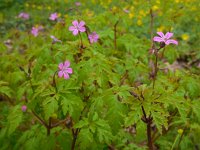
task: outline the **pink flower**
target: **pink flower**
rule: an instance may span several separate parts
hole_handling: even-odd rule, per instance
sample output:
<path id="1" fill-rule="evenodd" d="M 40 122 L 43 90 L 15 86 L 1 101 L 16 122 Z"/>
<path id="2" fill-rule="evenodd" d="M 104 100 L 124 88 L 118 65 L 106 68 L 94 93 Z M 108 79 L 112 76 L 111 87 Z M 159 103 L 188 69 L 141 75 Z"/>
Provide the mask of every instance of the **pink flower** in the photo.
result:
<path id="1" fill-rule="evenodd" d="M 173 33 L 169 32 L 168 31 L 165 35 L 161 32 L 157 32 L 157 34 L 160 36 L 156 36 L 152 39 L 156 42 L 163 42 L 167 45 L 172 44 L 178 45 L 178 41 L 171 39 L 170 39 L 173 35 Z"/>
<path id="2" fill-rule="evenodd" d="M 75 2 L 76 7 L 77 6 L 80 6 L 82 4 L 79 2 Z"/>
<path id="3" fill-rule="evenodd" d="M 58 14 L 56 13 L 52 13 L 49 18 L 50 20 L 54 21 L 58 18 Z"/>
<path id="4" fill-rule="evenodd" d="M 126 9 L 124 9 L 123 10 L 125 13 L 129 13 L 130 11 Z"/>
<path id="5" fill-rule="evenodd" d="M 28 20 L 29 18 L 29 14 L 27 13 L 21 12 L 18 16 L 18 18 L 23 18 L 21 19 Z"/>
<path id="6" fill-rule="evenodd" d="M 59 69 L 58 75 L 60 78 L 64 76 L 65 79 L 68 79 L 69 78 L 69 74 L 72 74 L 73 71 L 72 68 L 69 68 L 70 64 L 70 62 L 68 61 L 63 62 L 65 63 L 60 63 L 58 67 Z"/>
<path id="7" fill-rule="evenodd" d="M 31 34 L 33 34 L 33 36 L 37 37 L 39 33 L 39 31 L 43 29 L 43 27 L 41 26 L 37 26 L 39 27 L 32 27 Z"/>
<path id="8" fill-rule="evenodd" d="M 91 32 L 93 33 L 89 34 L 88 39 L 89 37 L 90 43 L 94 43 L 98 41 L 99 37 L 99 35 L 95 32 Z"/>
<path id="9" fill-rule="evenodd" d="M 71 23 L 74 25 L 69 27 L 69 31 L 72 31 L 74 36 L 75 35 L 76 35 L 80 32 L 85 32 L 86 30 L 85 26 L 85 22 L 84 21 L 80 21 L 80 23 L 76 20 L 75 20 Z"/>
<path id="10" fill-rule="evenodd" d="M 51 43 L 55 44 L 57 42 L 63 42 L 55 37 L 56 36 L 51 35 L 50 38 L 53 39 L 53 42 Z"/>
<path id="11" fill-rule="evenodd" d="M 22 111 L 25 112 L 26 112 L 27 108 L 26 104 L 25 106 L 24 104 L 21 108 Z"/>

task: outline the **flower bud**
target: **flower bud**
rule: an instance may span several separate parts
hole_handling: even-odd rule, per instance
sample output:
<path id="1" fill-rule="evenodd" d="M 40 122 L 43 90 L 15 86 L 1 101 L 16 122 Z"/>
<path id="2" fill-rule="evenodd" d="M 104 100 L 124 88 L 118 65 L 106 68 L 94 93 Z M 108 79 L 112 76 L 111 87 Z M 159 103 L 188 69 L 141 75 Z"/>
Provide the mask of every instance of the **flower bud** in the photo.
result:
<path id="1" fill-rule="evenodd" d="M 183 129 L 178 129 L 178 132 L 181 136 L 183 133 Z"/>
<path id="2" fill-rule="evenodd" d="M 27 108 L 26 104 L 25 106 L 24 104 L 21 108 L 22 111 L 25 112 L 26 112 Z"/>

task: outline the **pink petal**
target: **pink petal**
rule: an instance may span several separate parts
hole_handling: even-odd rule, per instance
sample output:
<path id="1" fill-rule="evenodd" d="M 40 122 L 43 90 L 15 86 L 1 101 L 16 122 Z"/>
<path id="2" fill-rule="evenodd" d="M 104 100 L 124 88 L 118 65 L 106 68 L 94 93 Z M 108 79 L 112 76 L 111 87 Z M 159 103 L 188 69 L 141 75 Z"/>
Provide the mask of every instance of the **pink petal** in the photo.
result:
<path id="1" fill-rule="evenodd" d="M 174 40 L 168 40 L 164 43 L 167 45 L 172 44 L 178 45 L 178 41 Z"/>
<path id="2" fill-rule="evenodd" d="M 97 42 L 98 39 L 93 39 L 94 42 Z"/>
<path id="3" fill-rule="evenodd" d="M 67 68 L 66 71 L 67 73 L 72 74 L 73 72 L 72 68 Z"/>
<path id="4" fill-rule="evenodd" d="M 55 36 L 51 35 L 50 38 L 55 39 Z"/>
<path id="5" fill-rule="evenodd" d="M 94 40 L 92 39 L 90 39 L 90 43 L 94 43 Z"/>
<path id="6" fill-rule="evenodd" d="M 77 30 L 76 27 L 72 26 L 70 26 L 69 29 L 69 31 L 72 31 Z"/>
<path id="7" fill-rule="evenodd" d="M 85 24 L 85 22 L 84 21 L 80 21 L 79 26 L 79 27 L 83 27 Z"/>
<path id="8" fill-rule="evenodd" d="M 73 35 L 77 35 L 78 34 L 78 30 L 76 28 L 73 32 Z"/>
<path id="9" fill-rule="evenodd" d="M 92 39 L 92 35 L 91 34 L 87 37 L 90 39 Z"/>
<path id="10" fill-rule="evenodd" d="M 70 66 L 70 62 L 69 61 L 65 61 L 64 63 L 64 67 L 67 68 Z"/>
<path id="11" fill-rule="evenodd" d="M 164 37 L 164 36 L 163 32 L 157 32 L 157 33 L 160 37 Z"/>
<path id="12" fill-rule="evenodd" d="M 69 76 L 67 72 L 64 72 L 64 78 L 67 79 L 69 78 Z"/>
<path id="13" fill-rule="evenodd" d="M 99 39 L 99 35 L 97 33 L 95 36 L 95 39 Z"/>
<path id="14" fill-rule="evenodd" d="M 172 37 L 173 35 L 173 33 L 168 32 L 165 34 L 165 38 L 168 39 Z"/>
<path id="15" fill-rule="evenodd" d="M 63 71 L 59 71 L 58 74 L 59 77 L 61 78 L 63 75 L 64 74 Z"/>
<path id="16" fill-rule="evenodd" d="M 164 42 L 164 41 L 161 37 L 155 36 L 153 39 L 153 41 L 160 42 Z"/>
<path id="17" fill-rule="evenodd" d="M 75 20 L 71 23 L 76 27 L 78 26 L 78 22 L 79 21 Z"/>
<path id="18" fill-rule="evenodd" d="M 63 63 L 60 63 L 59 65 L 59 69 L 62 70 L 63 68 Z"/>
<path id="19" fill-rule="evenodd" d="M 79 31 L 81 32 L 85 32 L 86 30 L 86 28 L 84 27 L 79 27 Z"/>

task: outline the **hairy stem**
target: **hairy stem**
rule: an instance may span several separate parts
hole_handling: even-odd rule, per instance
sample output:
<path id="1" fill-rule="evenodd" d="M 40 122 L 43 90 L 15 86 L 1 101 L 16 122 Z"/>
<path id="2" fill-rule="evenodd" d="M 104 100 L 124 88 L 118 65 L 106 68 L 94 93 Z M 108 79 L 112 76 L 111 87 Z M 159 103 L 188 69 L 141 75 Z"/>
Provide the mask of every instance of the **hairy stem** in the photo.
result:
<path id="1" fill-rule="evenodd" d="M 32 110 L 32 114 L 36 117 L 39 122 L 47 128 L 48 128 L 48 126 L 44 120 L 42 119 Z"/>
<path id="2" fill-rule="evenodd" d="M 73 136 L 72 146 L 71 144 L 71 150 L 74 150 L 75 148 L 75 146 L 78 134 L 80 130 L 81 129 L 76 129 L 75 132 L 73 128 L 72 130 Z"/>
<path id="3" fill-rule="evenodd" d="M 158 53 L 156 49 L 155 51 L 155 57 L 154 70 L 153 83 L 153 90 L 155 86 L 156 77 L 157 79 L 158 65 Z"/>
<path id="4" fill-rule="evenodd" d="M 53 76 L 53 85 L 55 89 L 56 93 L 58 92 L 56 82 L 55 78 L 58 71 L 56 71 Z"/>
<path id="5" fill-rule="evenodd" d="M 117 26 L 119 22 L 119 20 L 115 23 L 114 28 L 114 47 L 115 51 L 117 47 L 117 41 L 116 43 L 117 35 Z"/>
<path id="6" fill-rule="evenodd" d="M 79 31 L 80 43 L 80 53 L 84 52 L 82 51 L 83 45 L 82 37 Z"/>
<path id="7" fill-rule="evenodd" d="M 77 137 L 81 129 L 73 129 L 72 127 L 73 140 L 72 141 L 71 150 L 74 150 L 75 149 L 75 145 L 76 143 Z M 82 111 L 81 112 L 81 113 L 79 117 L 79 121 L 82 119 L 83 113 L 86 108 L 86 105 L 85 105 Z"/>
<path id="8" fill-rule="evenodd" d="M 49 123 L 47 129 L 47 136 L 51 135 L 50 134 L 51 128 L 51 116 L 49 119 Z"/>
<path id="9" fill-rule="evenodd" d="M 147 130 L 148 144 L 149 150 L 153 150 L 153 143 L 151 133 L 151 119 L 149 119 L 149 121 L 147 123 Z"/>

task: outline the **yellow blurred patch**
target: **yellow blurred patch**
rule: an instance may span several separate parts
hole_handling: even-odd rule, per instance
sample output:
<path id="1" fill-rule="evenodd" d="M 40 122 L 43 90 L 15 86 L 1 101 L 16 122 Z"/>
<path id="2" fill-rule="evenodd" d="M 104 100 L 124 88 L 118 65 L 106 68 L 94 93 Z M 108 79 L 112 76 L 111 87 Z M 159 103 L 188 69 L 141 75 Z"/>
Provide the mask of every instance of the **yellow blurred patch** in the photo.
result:
<path id="1" fill-rule="evenodd" d="M 37 6 L 34 4 L 33 3 L 32 8 L 35 8 Z"/>
<path id="2" fill-rule="evenodd" d="M 64 18 L 68 18 L 68 14 L 66 14 L 65 13 Z"/>
<path id="3" fill-rule="evenodd" d="M 31 6 L 27 3 L 25 3 L 25 7 L 28 7 Z"/>
<path id="4" fill-rule="evenodd" d="M 156 5 L 154 5 L 152 8 L 153 11 L 156 11 L 160 8 Z"/>
<path id="5" fill-rule="evenodd" d="M 61 17 L 61 13 L 58 13 L 58 17 Z"/>
<path id="6" fill-rule="evenodd" d="M 116 13 L 117 11 L 118 13 L 118 8 L 115 6 L 112 7 L 112 12 Z"/>
<path id="7" fill-rule="evenodd" d="M 42 9 L 42 6 L 37 6 L 37 9 L 40 10 Z"/>
<path id="8" fill-rule="evenodd" d="M 142 20 L 138 19 L 140 20 L 137 20 L 137 25 L 140 26 L 143 24 Z"/>
<path id="9" fill-rule="evenodd" d="M 134 6 L 131 6 L 130 10 L 133 11 L 134 11 L 135 7 L 134 9 Z"/>
<path id="10" fill-rule="evenodd" d="M 156 3 L 159 4 L 160 4 L 160 0 L 156 0 Z"/>
<path id="11" fill-rule="evenodd" d="M 140 10 L 139 13 L 139 15 L 145 17 L 146 15 L 147 14 L 143 11 L 145 10 Z"/>
<path id="12" fill-rule="evenodd" d="M 131 20 L 134 16 L 134 13 L 129 13 L 129 17 Z"/>
<path id="13" fill-rule="evenodd" d="M 165 29 L 165 27 L 163 26 L 161 26 L 157 28 L 157 31 L 159 31 L 163 32 Z"/>
<path id="14" fill-rule="evenodd" d="M 182 34 L 181 38 L 185 41 L 189 40 L 189 35 L 187 34 Z"/>
<path id="15" fill-rule="evenodd" d="M 50 10 L 51 10 L 51 6 L 48 6 L 47 9 Z"/>

